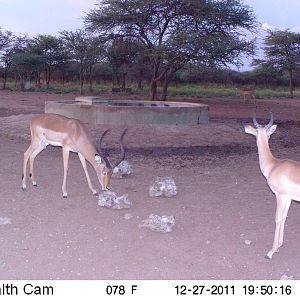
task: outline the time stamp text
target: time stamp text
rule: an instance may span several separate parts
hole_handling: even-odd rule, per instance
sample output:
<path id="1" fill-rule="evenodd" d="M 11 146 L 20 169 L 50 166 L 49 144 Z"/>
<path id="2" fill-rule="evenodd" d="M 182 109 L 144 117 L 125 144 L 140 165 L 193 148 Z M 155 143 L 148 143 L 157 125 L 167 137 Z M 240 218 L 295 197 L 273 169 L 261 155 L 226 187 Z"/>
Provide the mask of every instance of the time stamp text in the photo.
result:
<path id="1" fill-rule="evenodd" d="M 236 296 L 237 298 L 243 296 L 263 296 L 281 296 L 285 296 L 289 298 L 299 295 L 299 286 L 294 282 L 282 282 L 278 281 L 262 282 L 257 281 L 252 283 L 247 281 L 241 282 L 237 281 L 222 283 L 222 281 L 215 282 L 206 281 L 202 282 L 194 281 L 190 282 L 186 281 L 179 283 L 175 281 L 157 282 L 152 282 L 150 285 L 142 281 L 119 282 L 111 283 L 95 281 L 95 295 L 104 296 L 110 298 L 117 296 L 123 298 L 133 298 L 145 295 L 152 295 L 156 296 L 163 295 L 169 296 L 173 298 L 195 298 L 198 296 L 210 296 L 220 298 L 223 296 Z M 32 283 L 27 283 L 19 285 L 4 283 L 0 285 L 0 296 L 18 296 L 22 295 L 33 296 L 49 296 L 53 298 L 59 297 L 61 290 L 55 283 L 47 285 L 35 285 Z"/>

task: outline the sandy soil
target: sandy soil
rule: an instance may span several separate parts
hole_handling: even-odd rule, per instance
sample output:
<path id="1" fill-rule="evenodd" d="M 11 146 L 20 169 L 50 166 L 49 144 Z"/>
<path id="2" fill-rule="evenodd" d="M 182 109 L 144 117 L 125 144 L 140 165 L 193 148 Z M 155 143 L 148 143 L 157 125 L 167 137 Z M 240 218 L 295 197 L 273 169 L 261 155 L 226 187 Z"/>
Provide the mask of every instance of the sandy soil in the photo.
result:
<path id="1" fill-rule="evenodd" d="M 1 156 L 0 183 L 1 199 L 0 220 L 9 222 L 0 226 L 0 279 L 278 279 L 285 277 L 300 279 L 299 257 L 300 237 L 298 233 L 300 207 L 296 201 L 292 204 L 286 224 L 285 244 L 270 262 L 263 257 L 272 245 L 275 224 L 274 220 L 276 201 L 259 170 L 257 151 L 254 137 L 245 134 L 242 129 L 241 121 L 251 122 L 253 106 L 234 99 L 203 99 L 199 101 L 210 104 L 210 124 L 194 126 L 130 126 L 125 139 L 127 158 L 133 169 L 133 174 L 125 179 L 112 179 L 112 189 L 119 194 L 127 193 L 134 205 L 128 210 L 112 210 L 98 206 L 97 198 L 90 194 L 83 171 L 77 156 L 71 154 L 68 178 L 68 199 L 63 199 L 61 194 L 62 172 L 62 156 L 60 147 L 49 147 L 38 156 L 35 166 L 38 188 L 33 187 L 29 184 L 26 192 L 21 191 L 21 179 L 23 154 L 29 144 L 29 120 L 34 114 L 43 112 L 45 100 L 72 99 L 75 95 L 42 94 L 0 91 L 0 146 Z M 268 116 L 267 107 L 272 107 L 278 128 L 270 141 L 270 146 L 275 156 L 299 159 L 300 153 L 299 133 L 300 127 L 299 100 L 276 99 L 258 100 L 258 115 L 260 122 L 267 121 Z M 173 176 L 179 192 L 174 198 L 150 198 L 149 187 L 157 176 Z M 176 223 L 171 233 L 157 233 L 138 225 L 151 214 L 175 216 Z M 106 141 L 113 161 L 118 151 L 116 141 L 123 127 L 111 126 L 112 131 Z M 90 129 L 95 140 L 108 126 Z M 91 169 L 94 185 L 98 187 L 95 174 Z M 183 99 L 190 102 L 198 99 Z"/>

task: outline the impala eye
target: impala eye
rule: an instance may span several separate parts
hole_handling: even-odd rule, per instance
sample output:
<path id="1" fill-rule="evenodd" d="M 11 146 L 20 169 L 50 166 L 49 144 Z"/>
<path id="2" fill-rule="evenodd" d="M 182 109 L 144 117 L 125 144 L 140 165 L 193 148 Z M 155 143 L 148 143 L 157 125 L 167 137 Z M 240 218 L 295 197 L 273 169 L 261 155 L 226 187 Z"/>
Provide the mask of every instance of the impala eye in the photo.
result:
<path id="1" fill-rule="evenodd" d="M 106 176 L 108 174 L 106 173 L 108 172 L 104 171 L 103 170 L 102 175 Z"/>

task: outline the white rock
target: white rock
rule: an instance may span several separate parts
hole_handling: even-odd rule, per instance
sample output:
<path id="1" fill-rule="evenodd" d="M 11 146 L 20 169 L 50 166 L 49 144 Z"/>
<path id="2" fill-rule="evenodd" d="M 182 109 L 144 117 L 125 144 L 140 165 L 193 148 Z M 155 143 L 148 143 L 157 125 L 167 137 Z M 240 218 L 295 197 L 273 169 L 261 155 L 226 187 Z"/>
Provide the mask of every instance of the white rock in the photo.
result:
<path id="1" fill-rule="evenodd" d="M 11 224 L 11 219 L 7 217 L 0 217 L 0 225 L 6 225 Z"/>

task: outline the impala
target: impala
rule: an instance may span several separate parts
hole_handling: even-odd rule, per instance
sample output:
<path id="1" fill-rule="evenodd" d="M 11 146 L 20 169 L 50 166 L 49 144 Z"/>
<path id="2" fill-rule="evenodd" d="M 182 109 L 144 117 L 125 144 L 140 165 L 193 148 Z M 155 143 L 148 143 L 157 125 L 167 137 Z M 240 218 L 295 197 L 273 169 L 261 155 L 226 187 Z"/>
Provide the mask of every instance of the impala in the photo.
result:
<path id="1" fill-rule="evenodd" d="M 91 136 L 87 128 L 81 121 L 55 114 L 42 114 L 32 118 L 30 123 L 31 137 L 31 144 L 24 154 L 23 172 L 22 179 L 22 189 L 26 191 L 26 170 L 28 158 L 30 162 L 30 176 L 33 186 L 37 186 L 34 175 L 33 165 L 36 156 L 49 145 L 62 147 L 63 159 L 63 181 L 62 188 L 63 198 L 67 197 L 66 179 L 67 175 L 69 155 L 70 151 L 77 153 L 85 173 L 88 185 L 94 196 L 97 195 L 97 190 L 93 188 L 87 168 L 86 160 L 92 165 L 97 175 L 100 184 L 103 190 L 109 189 L 109 185 L 113 169 L 125 158 L 125 151 L 123 143 L 123 138 L 126 132 L 126 128 L 121 136 L 119 141 L 121 148 L 120 160 L 112 166 L 107 157 L 107 153 L 101 147 L 102 141 L 108 130 L 103 133 L 100 139 L 99 148 L 96 148 L 92 141 Z"/>
<path id="2" fill-rule="evenodd" d="M 254 99 L 254 100 L 256 104 L 256 99 L 255 95 L 254 90 L 253 90 L 250 88 L 244 88 L 240 89 L 240 96 L 243 97 L 244 101 L 244 103 L 248 102 L 245 100 L 250 99 Z"/>
<path id="3" fill-rule="evenodd" d="M 273 245 L 272 249 L 267 253 L 266 258 L 271 259 L 274 253 L 277 252 L 281 245 L 283 244 L 284 230 L 285 223 L 290 205 L 292 200 L 300 201 L 300 163 L 289 159 L 278 159 L 273 156 L 270 150 L 268 141 L 272 133 L 274 133 L 278 125 L 273 125 L 273 115 L 270 111 L 271 118 L 268 124 L 264 126 L 257 123 L 255 112 L 253 113 L 253 123 L 255 128 L 249 125 L 244 125 L 245 132 L 254 135 L 256 139 L 259 157 L 260 170 L 266 179 L 269 186 L 272 191 L 276 196 L 277 204 L 275 219 L 276 226 Z"/>

